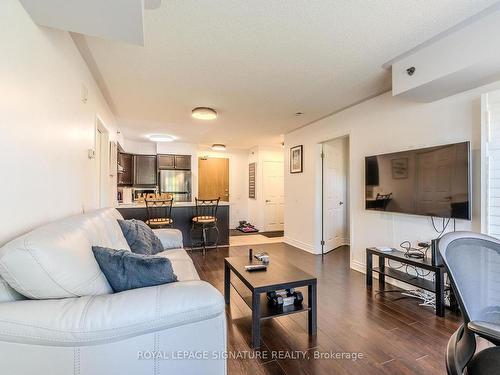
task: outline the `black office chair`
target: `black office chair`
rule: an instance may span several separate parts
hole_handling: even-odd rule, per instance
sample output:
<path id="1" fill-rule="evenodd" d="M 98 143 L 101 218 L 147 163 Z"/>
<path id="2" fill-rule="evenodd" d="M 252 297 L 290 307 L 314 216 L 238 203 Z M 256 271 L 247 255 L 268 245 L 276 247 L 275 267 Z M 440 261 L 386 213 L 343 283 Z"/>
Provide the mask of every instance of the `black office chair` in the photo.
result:
<path id="1" fill-rule="evenodd" d="M 206 246 L 214 245 L 218 251 L 219 230 L 217 224 L 217 213 L 220 197 L 216 199 L 201 199 L 195 198 L 195 215 L 192 219 L 191 240 L 192 244 L 195 244 L 193 235 L 197 230 L 201 230 L 201 243 L 198 244 L 203 248 L 203 254 L 206 255 Z M 209 235 L 206 233 L 214 229 L 216 237 L 214 242 L 209 242 Z"/>
<path id="2" fill-rule="evenodd" d="M 464 318 L 464 322 L 449 340 L 446 355 L 446 366 L 449 375 L 465 375 L 500 374 L 500 347 L 496 346 L 490 347 L 476 353 L 476 334 L 495 345 L 500 345 L 500 240 L 481 234 L 469 232 L 452 232 L 442 237 L 438 242 L 439 255 L 447 269 L 451 284 Z"/>

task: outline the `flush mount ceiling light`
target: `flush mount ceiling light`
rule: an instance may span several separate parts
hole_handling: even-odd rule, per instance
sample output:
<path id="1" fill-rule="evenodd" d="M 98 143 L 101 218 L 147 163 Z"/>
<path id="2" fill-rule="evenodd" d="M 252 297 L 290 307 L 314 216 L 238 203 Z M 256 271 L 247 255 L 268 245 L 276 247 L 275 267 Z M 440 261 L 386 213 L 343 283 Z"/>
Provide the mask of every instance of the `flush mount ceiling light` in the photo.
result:
<path id="1" fill-rule="evenodd" d="M 149 135 L 148 137 L 151 141 L 158 142 L 172 142 L 174 139 L 174 137 L 169 135 L 159 134 L 152 134 L 154 135 Z"/>
<path id="2" fill-rule="evenodd" d="M 202 120 L 212 120 L 217 118 L 217 113 L 214 109 L 206 107 L 197 107 L 192 110 L 192 117 Z"/>
<path id="3" fill-rule="evenodd" d="M 226 150 L 226 146 L 223 144 L 213 144 L 211 148 L 214 151 L 224 151 Z"/>

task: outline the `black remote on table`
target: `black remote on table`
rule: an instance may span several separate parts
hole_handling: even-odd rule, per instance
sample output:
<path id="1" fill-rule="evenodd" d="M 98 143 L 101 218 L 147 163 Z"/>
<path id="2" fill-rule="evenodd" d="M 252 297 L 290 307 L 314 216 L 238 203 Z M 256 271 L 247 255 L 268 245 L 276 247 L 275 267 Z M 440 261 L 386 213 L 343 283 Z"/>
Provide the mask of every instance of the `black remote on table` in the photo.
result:
<path id="1" fill-rule="evenodd" d="M 250 272 L 259 271 L 263 271 L 267 270 L 267 265 L 261 264 L 257 264 L 259 265 L 249 265 L 245 266 L 246 271 Z"/>

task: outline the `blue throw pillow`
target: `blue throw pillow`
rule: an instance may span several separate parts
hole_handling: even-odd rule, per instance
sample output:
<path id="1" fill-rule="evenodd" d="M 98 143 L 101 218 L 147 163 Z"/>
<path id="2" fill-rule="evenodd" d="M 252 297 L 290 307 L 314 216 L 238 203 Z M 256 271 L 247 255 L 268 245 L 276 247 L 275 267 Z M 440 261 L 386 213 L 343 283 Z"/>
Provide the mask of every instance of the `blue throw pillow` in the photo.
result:
<path id="1" fill-rule="evenodd" d="M 126 290 L 158 285 L 177 281 L 177 277 L 173 271 L 172 265 L 169 259 L 165 257 L 136 254 L 126 250 L 116 250 L 97 246 L 93 246 L 92 249 L 96 260 L 112 288 L 114 292 L 120 292 Z"/>
<path id="2" fill-rule="evenodd" d="M 165 250 L 159 238 L 154 233 L 152 229 L 145 223 L 142 221 L 133 219 L 131 220 L 118 220 L 119 224 L 127 242 L 130 247 L 132 252 L 138 254 L 154 255 Z"/>

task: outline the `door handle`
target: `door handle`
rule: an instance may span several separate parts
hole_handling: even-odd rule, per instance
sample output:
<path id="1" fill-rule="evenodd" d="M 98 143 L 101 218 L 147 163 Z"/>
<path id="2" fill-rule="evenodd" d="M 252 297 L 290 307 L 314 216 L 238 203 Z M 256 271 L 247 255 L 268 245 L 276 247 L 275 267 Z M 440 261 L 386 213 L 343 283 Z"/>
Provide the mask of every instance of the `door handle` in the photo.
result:
<path id="1" fill-rule="evenodd" d="M 271 200 L 267 200 L 264 202 L 269 203 L 271 202 Z"/>
<path id="2" fill-rule="evenodd" d="M 341 201 L 340 200 L 339 205 L 343 205 L 345 203 Z"/>

